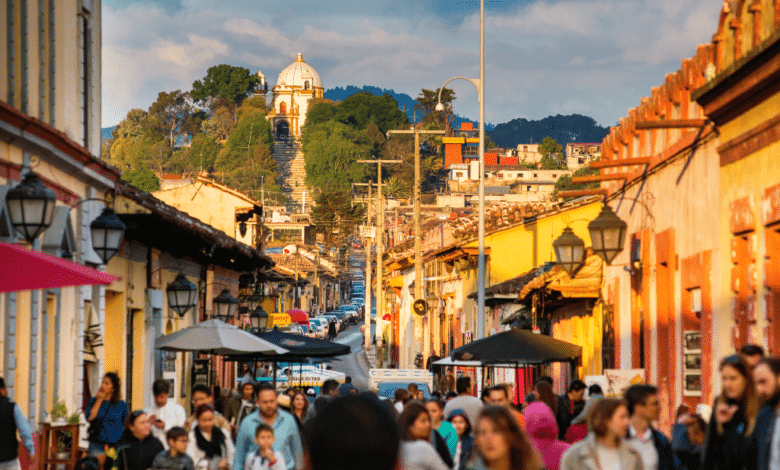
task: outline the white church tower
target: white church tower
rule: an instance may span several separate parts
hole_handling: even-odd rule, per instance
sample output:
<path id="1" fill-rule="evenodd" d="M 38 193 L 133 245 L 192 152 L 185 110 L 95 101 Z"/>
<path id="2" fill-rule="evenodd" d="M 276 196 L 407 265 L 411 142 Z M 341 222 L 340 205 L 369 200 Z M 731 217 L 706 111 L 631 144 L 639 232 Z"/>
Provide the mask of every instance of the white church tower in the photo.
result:
<path id="1" fill-rule="evenodd" d="M 323 98 L 324 90 L 320 76 L 311 66 L 305 63 L 299 51 L 295 61 L 284 69 L 279 75 L 276 85 L 271 89 L 272 97 L 272 109 L 268 112 L 267 117 L 271 124 L 275 139 L 274 146 L 274 156 L 278 165 L 279 185 L 295 204 L 301 204 L 305 197 L 306 207 L 310 207 L 312 202 L 310 194 L 305 185 L 306 176 L 304 159 L 300 145 L 301 131 L 304 125 L 309 102 L 313 98 Z M 261 81 L 257 91 L 264 96 L 268 91 L 268 86 L 261 71 L 257 73 Z"/>

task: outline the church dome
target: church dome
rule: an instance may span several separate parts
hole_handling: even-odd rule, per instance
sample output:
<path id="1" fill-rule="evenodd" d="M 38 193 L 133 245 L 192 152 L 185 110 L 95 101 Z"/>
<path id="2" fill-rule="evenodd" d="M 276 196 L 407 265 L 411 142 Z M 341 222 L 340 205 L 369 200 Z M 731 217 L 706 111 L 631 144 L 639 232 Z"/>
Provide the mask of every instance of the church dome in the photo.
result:
<path id="1" fill-rule="evenodd" d="M 277 82 L 277 86 L 298 86 L 305 89 L 308 81 L 310 89 L 315 87 L 322 88 L 322 82 L 320 76 L 311 66 L 304 62 L 301 54 L 299 51 L 295 62 L 285 68 L 279 75 Z"/>

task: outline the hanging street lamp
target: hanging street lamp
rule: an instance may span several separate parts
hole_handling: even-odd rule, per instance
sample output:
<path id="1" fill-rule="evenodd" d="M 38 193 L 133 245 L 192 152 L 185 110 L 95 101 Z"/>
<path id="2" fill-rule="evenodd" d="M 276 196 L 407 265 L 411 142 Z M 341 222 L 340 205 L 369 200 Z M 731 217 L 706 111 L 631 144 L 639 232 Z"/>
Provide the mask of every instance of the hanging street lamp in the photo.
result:
<path id="1" fill-rule="evenodd" d="M 260 304 L 265 298 L 263 291 L 263 285 L 258 283 L 255 287 L 254 291 L 251 295 L 247 297 L 247 306 L 250 313 L 254 311 L 258 308 Z"/>
<path id="2" fill-rule="evenodd" d="M 592 249 L 609 265 L 614 259 L 623 249 L 627 228 L 627 224 L 616 215 L 608 204 L 605 203 L 598 217 L 589 223 L 588 228 L 592 242 Z"/>
<path id="3" fill-rule="evenodd" d="M 581 268 L 584 263 L 585 246 L 583 240 L 575 234 L 570 227 L 566 227 L 561 235 L 553 242 L 553 246 L 558 264 L 572 277 Z"/>
<path id="4" fill-rule="evenodd" d="M 224 289 L 218 296 L 213 299 L 214 316 L 218 319 L 226 323 L 228 323 L 235 315 L 238 305 L 238 299 L 232 295 L 228 289 Z"/>
<path id="5" fill-rule="evenodd" d="M 187 311 L 196 306 L 197 302 L 196 300 L 197 290 L 196 286 L 186 278 L 183 274 L 179 273 L 173 282 L 166 287 L 166 291 L 169 308 L 177 312 L 180 317 L 183 317 Z"/>
<path id="6" fill-rule="evenodd" d="M 126 226 L 115 213 L 113 209 L 105 207 L 99 216 L 90 225 L 92 244 L 93 249 L 105 264 L 118 252 L 121 246 Z"/>
<path id="7" fill-rule="evenodd" d="M 51 225 L 56 201 L 55 193 L 43 184 L 39 176 L 32 171 L 28 171 L 19 185 L 9 190 L 6 195 L 6 203 L 12 226 L 30 243 Z"/>
<path id="8" fill-rule="evenodd" d="M 262 329 L 266 327 L 268 318 L 268 314 L 260 305 L 254 310 L 250 310 L 250 315 L 249 313 L 251 327 L 254 332 L 258 332 Z"/>

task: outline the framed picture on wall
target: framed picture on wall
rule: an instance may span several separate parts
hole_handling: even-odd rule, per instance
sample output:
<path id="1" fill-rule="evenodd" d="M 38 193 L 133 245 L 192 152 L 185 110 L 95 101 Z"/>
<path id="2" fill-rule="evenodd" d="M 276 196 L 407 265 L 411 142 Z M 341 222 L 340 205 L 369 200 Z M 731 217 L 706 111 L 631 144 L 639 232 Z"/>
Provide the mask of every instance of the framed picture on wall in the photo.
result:
<path id="1" fill-rule="evenodd" d="M 684 331 L 683 336 L 683 379 L 684 377 L 683 392 L 683 396 L 701 396 L 701 331 Z"/>
<path id="2" fill-rule="evenodd" d="M 689 350 L 701 350 L 701 335 L 700 331 L 686 331 L 684 334 L 684 349 Z"/>

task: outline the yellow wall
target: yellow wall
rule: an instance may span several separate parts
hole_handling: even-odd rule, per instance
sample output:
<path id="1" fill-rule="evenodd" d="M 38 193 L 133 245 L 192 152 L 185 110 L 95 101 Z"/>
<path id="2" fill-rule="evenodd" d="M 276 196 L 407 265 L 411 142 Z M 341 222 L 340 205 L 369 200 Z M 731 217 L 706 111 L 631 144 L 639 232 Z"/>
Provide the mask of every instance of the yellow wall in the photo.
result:
<path id="1" fill-rule="evenodd" d="M 252 203 L 228 192 L 199 181 L 193 184 L 178 188 L 155 192 L 154 196 L 166 203 L 180 210 L 225 233 L 231 237 L 236 238 L 236 222 L 235 217 L 236 209 L 253 209 Z"/>

